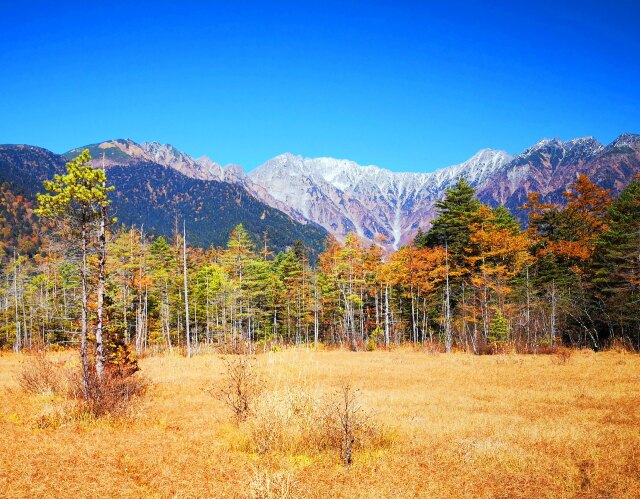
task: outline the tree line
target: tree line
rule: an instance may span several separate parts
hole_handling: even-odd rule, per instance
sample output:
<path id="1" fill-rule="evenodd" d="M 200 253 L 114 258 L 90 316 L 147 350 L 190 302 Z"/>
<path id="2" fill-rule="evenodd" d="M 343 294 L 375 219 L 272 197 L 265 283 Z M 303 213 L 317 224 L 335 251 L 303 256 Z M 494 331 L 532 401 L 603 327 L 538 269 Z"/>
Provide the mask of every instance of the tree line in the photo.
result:
<path id="1" fill-rule="evenodd" d="M 632 181 L 616 199 L 582 175 L 566 188 L 566 207 L 542 203 L 539 193 L 531 193 L 522 208 L 529 218 L 525 229 L 506 208 L 485 206 L 476 199 L 474 189 L 463 179 L 446 191 L 444 198 L 436 203 L 437 215 L 427 232 L 420 231 L 413 242 L 386 256 L 379 242 L 367 246 L 353 233 L 342 242 L 330 237 L 317 261 L 312 262 L 302 242 L 274 255 L 266 235 L 257 244 L 241 224 L 234 228 L 224 248 L 189 247 L 184 226 L 177 224 L 172 238 L 156 237 L 137 227 L 125 227 L 109 216 L 109 189 L 104 169 L 91 167 L 88 150 L 67 165 L 67 172 L 46 183 L 33 213 L 42 219 L 35 237 L 30 230 L 28 241 L 39 250 L 23 252 L 19 245 L 4 245 L 0 293 L 0 346 L 17 350 L 42 345 L 79 345 L 86 370 L 92 357 L 98 375 L 105 364 L 124 362 L 132 349 L 139 353 L 175 349 L 191 355 L 207 348 L 264 351 L 287 345 L 338 345 L 356 350 L 381 348 L 408 343 L 445 351 L 462 350 L 478 354 L 503 351 L 544 352 L 561 345 L 601 349 L 617 341 L 640 350 L 640 181 Z"/>

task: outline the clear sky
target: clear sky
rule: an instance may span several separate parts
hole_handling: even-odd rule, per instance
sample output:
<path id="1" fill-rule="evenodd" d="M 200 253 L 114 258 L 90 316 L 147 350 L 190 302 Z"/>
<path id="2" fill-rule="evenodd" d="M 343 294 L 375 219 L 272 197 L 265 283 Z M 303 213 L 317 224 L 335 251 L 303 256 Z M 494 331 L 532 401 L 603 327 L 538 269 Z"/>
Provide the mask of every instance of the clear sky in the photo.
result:
<path id="1" fill-rule="evenodd" d="M 308 2 L 185 1 L 147 2 L 21 2 L 0 0 L 0 143 L 29 143 L 62 152 L 78 146 L 115 138 L 170 143 L 195 157 L 206 154 L 221 164 L 237 163 L 249 170 L 276 155 L 288 151 L 306 156 L 333 156 L 402 171 L 427 171 L 463 161 L 485 146 L 517 153 L 544 137 L 572 138 L 591 134 L 606 144 L 623 132 L 640 133 L 640 1 L 633 1 L 421 2 L 328 1 Z"/>

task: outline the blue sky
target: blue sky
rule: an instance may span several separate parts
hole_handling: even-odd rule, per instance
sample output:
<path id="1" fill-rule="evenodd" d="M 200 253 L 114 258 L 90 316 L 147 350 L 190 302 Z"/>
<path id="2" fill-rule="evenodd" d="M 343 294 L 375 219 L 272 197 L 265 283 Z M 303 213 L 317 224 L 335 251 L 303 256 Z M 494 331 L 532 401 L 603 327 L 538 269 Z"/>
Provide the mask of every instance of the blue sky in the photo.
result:
<path id="1" fill-rule="evenodd" d="M 640 7 L 637 2 L 493 2 L 401 2 L 192 2 L 118 3 L 0 2 L 0 143 L 28 143 L 63 152 L 74 147 L 113 138 L 167 142 L 194 156 L 206 154 L 222 164 L 237 163 L 249 170 L 285 150 L 306 156 L 333 156 L 402 171 L 428 171 L 465 160 L 481 148 L 489 147 L 517 153 L 544 137 L 572 138 L 591 134 L 606 144 L 623 132 L 640 132 Z"/>

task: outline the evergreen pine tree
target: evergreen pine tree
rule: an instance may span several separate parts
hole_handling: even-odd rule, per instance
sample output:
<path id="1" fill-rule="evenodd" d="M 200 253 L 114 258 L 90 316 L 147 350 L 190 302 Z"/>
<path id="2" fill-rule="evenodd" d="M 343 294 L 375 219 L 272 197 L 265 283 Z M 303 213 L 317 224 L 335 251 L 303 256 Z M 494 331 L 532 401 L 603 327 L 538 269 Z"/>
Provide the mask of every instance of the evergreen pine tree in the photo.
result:
<path id="1" fill-rule="evenodd" d="M 508 339 L 508 335 L 509 329 L 507 320 L 498 308 L 491 322 L 489 330 L 489 334 L 488 338 L 491 343 L 496 346 L 503 345 Z"/>
<path id="2" fill-rule="evenodd" d="M 458 261 L 464 254 L 464 249 L 469 246 L 470 234 L 469 227 L 482 204 L 475 197 L 475 189 L 462 177 L 455 186 L 446 190 L 445 198 L 436 202 L 436 206 L 438 215 L 432 223 L 430 230 L 419 240 L 414 241 L 418 248 L 444 246 L 446 245 L 453 260 Z"/>
<path id="3" fill-rule="evenodd" d="M 600 296 L 605 302 L 610 316 L 615 318 L 615 325 L 606 325 L 613 328 L 613 333 L 624 336 L 633 341 L 636 348 L 640 348 L 640 316 L 638 312 L 640 296 L 640 182 L 634 181 L 625 188 L 609 210 L 608 228 L 597 240 L 593 264 L 595 275 L 594 281 Z"/>
<path id="4" fill-rule="evenodd" d="M 495 227 L 499 229 L 508 229 L 512 234 L 516 234 L 520 232 L 521 228 L 518 222 L 511 212 L 504 206 L 500 205 L 492 210 L 493 220 L 492 222 Z"/>

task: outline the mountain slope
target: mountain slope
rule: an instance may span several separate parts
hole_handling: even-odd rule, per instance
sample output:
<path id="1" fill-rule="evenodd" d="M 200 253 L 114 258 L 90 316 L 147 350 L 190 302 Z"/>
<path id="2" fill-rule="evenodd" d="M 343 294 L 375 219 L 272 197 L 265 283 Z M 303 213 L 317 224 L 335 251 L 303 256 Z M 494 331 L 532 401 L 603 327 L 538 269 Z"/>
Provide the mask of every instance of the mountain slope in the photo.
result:
<path id="1" fill-rule="evenodd" d="M 314 224 L 300 224 L 285 214 L 257 200 L 239 185 L 216 181 L 190 178 L 172 169 L 153 163 L 139 163 L 127 166 L 112 166 L 108 171 L 109 182 L 117 188 L 113 195 L 113 209 L 121 221 L 128 225 L 134 224 L 154 233 L 168 235 L 174 233 L 175 221 L 185 220 L 190 243 L 202 246 L 224 246 L 232 229 L 241 222 L 256 242 L 262 240 L 263 233 L 267 233 L 270 248 L 281 251 L 299 239 L 315 254 L 321 253 L 327 233 L 320 227 Z"/>
<path id="2" fill-rule="evenodd" d="M 624 134 L 605 147 L 592 137 L 587 137 L 563 142 L 558 139 L 545 139 L 513 158 L 513 160 L 493 174 L 487 183 L 479 185 L 478 196 L 482 201 L 495 205 L 502 203 L 518 215 L 518 208 L 526 201 L 528 193 L 532 191 L 540 192 L 543 201 L 562 204 L 566 201 L 562 194 L 568 185 L 580 174 L 586 174 L 593 182 L 611 190 L 614 195 L 619 193 L 635 174 L 640 173 L 640 135 Z M 521 218 L 525 215 L 519 212 Z"/>
<path id="3" fill-rule="evenodd" d="M 380 233 L 386 240 L 388 249 L 395 249 L 412 240 L 419 227 L 427 229 L 435 214 L 435 202 L 444 196 L 447 189 L 464 176 L 476 189 L 481 200 L 492 205 L 504 204 L 523 220 L 524 214 L 517 209 L 526 201 L 529 191 L 540 192 L 544 201 L 563 204 L 564 198 L 562 192 L 581 172 L 616 195 L 630 180 L 634 173 L 640 173 L 640 135 L 624 134 L 606 148 L 591 136 L 563 142 L 558 139 L 545 139 L 513 158 L 504 152 L 487 149 L 480 151 L 466 162 L 428 174 L 410 173 L 396 173 L 373 166 L 361 166 L 351 161 L 328 158 L 305 158 L 288 154 L 281 155 L 267 162 L 249 174 L 251 181 L 267 190 L 271 196 L 324 227 L 341 239 L 351 230 L 370 242 Z"/>
<path id="4" fill-rule="evenodd" d="M 640 169 L 640 135 L 624 134 L 605 147 L 591 136 L 562 142 L 558 139 L 545 139 L 513 157 L 503 151 L 484 149 L 463 163 L 429 173 L 396 173 L 373 166 L 361 166 L 352 161 L 329 158 L 304 158 L 287 153 L 271 159 L 246 176 L 238 165 L 221 166 L 206 157 L 195 159 L 171 146 L 154 142 L 137 144 L 129 139 L 114 140 L 88 146 L 96 164 L 104 162 L 117 187 L 122 189 L 123 197 L 134 192 L 136 197 L 118 199 L 116 204 L 122 220 L 147 226 L 163 233 L 173 230 L 173 220 L 177 214 L 193 224 L 192 239 L 200 244 L 221 243 L 221 234 L 227 235 L 232 222 L 245 222 L 258 240 L 267 226 L 277 247 L 288 244 L 294 239 L 301 239 L 317 250 L 325 233 L 319 226 L 341 239 L 350 231 L 369 241 L 380 239 L 388 250 L 395 249 L 412 240 L 419 227 L 427 229 L 435 214 L 435 202 L 444 196 L 447 189 L 464 176 L 476 189 L 479 200 L 492 205 L 504 204 L 523 221 L 525 214 L 518 211 L 531 191 L 540 192 L 545 202 L 564 203 L 563 191 L 581 172 L 616 195 Z M 0 158 L 22 158 L 14 168 L 3 173 L 5 180 L 18 182 L 12 189 L 31 191 L 64 162 L 62 158 L 42 149 L 26 146 L 16 146 L 10 150 L 0 150 Z M 84 148 L 78 148 L 66 154 L 66 158 L 74 157 Z M 24 176 L 38 179 L 20 186 Z"/>
<path id="5" fill-rule="evenodd" d="M 65 162 L 64 158 L 45 149 L 38 147 L 26 145 L 0 145 L 0 182 L 9 183 L 13 191 L 31 198 L 35 198 L 35 194 L 41 190 L 43 181 L 53 178 L 54 174 L 59 173 L 64 170 Z"/>
<path id="6" fill-rule="evenodd" d="M 130 141 L 112 141 L 108 147 L 98 144 L 89 148 L 96 155 L 104 151 L 109 183 L 115 187 L 113 195 L 113 215 L 126 224 L 144 225 L 147 232 L 169 236 L 174 232 L 175 220 L 186 220 L 189 243 L 204 246 L 225 244 L 231 231 L 236 224 L 243 223 L 256 242 L 261 241 L 266 231 L 272 250 L 280 251 L 300 239 L 314 255 L 322 251 L 327 232 L 314 223 L 301 224 L 280 211 L 269 206 L 255 198 L 240 184 L 194 178 L 185 175 L 171 166 L 163 165 L 146 159 L 149 153 L 140 146 Z M 64 171 L 66 159 L 75 155 L 74 150 L 67 153 L 66 158 L 41 148 L 19 145 L 15 146 L 0 146 L 0 182 L 11 186 L 12 192 L 23 194 L 27 200 L 33 201 L 36 193 L 42 190 L 42 181 Z"/>
<path id="7" fill-rule="evenodd" d="M 169 144 L 161 144 L 157 142 L 143 142 L 138 144 L 130 139 L 118 139 L 89 145 L 73 149 L 62 155 L 68 160 L 77 156 L 85 149 L 89 149 L 94 166 L 135 165 L 141 163 L 154 163 L 177 171 L 190 178 L 202 180 L 214 180 L 240 186 L 257 199 L 276 209 L 285 213 L 298 222 L 304 224 L 310 223 L 308 219 L 300 215 L 296 210 L 274 198 L 267 189 L 251 181 L 249 177 L 245 175 L 241 166 L 232 164 L 224 167 L 216 163 L 206 156 L 195 159 L 177 149 Z"/>
<path id="8" fill-rule="evenodd" d="M 350 230 L 371 241 L 379 233 L 395 249 L 411 240 L 420 225 L 433 218 L 435 201 L 441 197 L 445 189 L 464 175 L 475 185 L 484 182 L 491 174 L 510 160 L 510 156 L 505 152 L 486 149 L 481 151 L 464 163 L 429 174 L 411 173 L 396 173 L 374 166 L 361 166 L 351 161 L 328 158 L 311 159 L 285 154 L 272 159 L 249 174 L 253 183 L 264 187 L 273 197 L 298 211 L 305 217 L 316 222 L 339 237 L 344 237 Z"/>

